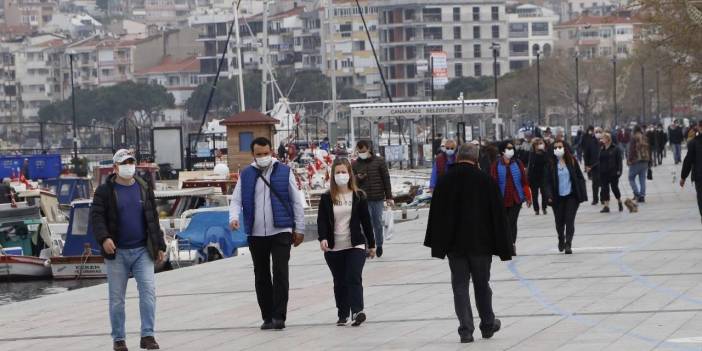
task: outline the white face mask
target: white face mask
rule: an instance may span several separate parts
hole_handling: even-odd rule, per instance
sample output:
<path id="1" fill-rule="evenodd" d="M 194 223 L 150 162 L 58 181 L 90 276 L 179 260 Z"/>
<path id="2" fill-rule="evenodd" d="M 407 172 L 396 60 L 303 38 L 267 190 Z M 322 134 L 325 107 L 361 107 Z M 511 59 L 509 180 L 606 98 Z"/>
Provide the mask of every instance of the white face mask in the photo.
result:
<path id="1" fill-rule="evenodd" d="M 350 177 L 351 176 L 347 173 L 337 173 L 339 174 L 335 174 L 334 179 L 336 184 L 340 186 L 345 186 L 349 183 Z"/>
<path id="2" fill-rule="evenodd" d="M 453 149 L 446 149 L 445 152 L 448 156 L 453 156 L 455 154 L 455 150 Z"/>
<path id="3" fill-rule="evenodd" d="M 121 178 L 130 179 L 135 175 L 136 170 L 136 166 L 133 164 L 124 164 L 122 165 L 118 165 L 118 174 Z"/>
<path id="4" fill-rule="evenodd" d="M 261 168 L 265 168 L 269 167 L 272 162 L 272 156 L 268 155 L 269 156 L 260 157 L 256 158 L 255 161 L 257 165 Z"/>
<path id="5" fill-rule="evenodd" d="M 545 148 L 545 144 L 539 144 L 537 148 L 539 150 L 544 150 Z"/>
<path id="6" fill-rule="evenodd" d="M 565 150 L 561 147 L 554 149 L 554 155 L 559 158 L 559 159 L 563 157 L 565 153 Z"/>
<path id="7" fill-rule="evenodd" d="M 505 149 L 504 154 L 504 155 L 507 159 L 511 159 L 514 155 L 514 149 Z"/>
<path id="8" fill-rule="evenodd" d="M 596 133 L 595 136 L 597 139 L 601 139 L 602 138 L 602 134 L 600 133 Z"/>
<path id="9" fill-rule="evenodd" d="M 358 153 L 359 158 L 364 159 L 364 160 L 370 157 L 370 153 L 368 152 Z"/>

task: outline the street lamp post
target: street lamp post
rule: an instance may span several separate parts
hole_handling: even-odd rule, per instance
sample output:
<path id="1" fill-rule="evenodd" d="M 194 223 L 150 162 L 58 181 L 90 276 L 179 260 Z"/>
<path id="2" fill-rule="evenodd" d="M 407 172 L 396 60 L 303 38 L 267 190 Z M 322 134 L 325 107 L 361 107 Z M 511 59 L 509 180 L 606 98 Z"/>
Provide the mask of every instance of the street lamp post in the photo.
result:
<path id="1" fill-rule="evenodd" d="M 536 51 L 536 55 L 537 61 L 536 60 L 537 74 L 537 109 L 538 113 L 537 120 L 537 124 L 540 125 L 541 123 L 541 98 L 540 77 L 540 59 L 541 51 L 540 49 Z"/>
<path id="2" fill-rule="evenodd" d="M 493 42 L 491 47 L 494 61 L 493 64 L 494 87 L 494 98 L 497 99 L 498 97 L 498 66 L 497 59 L 499 55 L 500 48 L 500 44 L 496 42 Z"/>
<path id="3" fill-rule="evenodd" d="M 73 54 L 69 54 L 70 68 L 71 89 L 72 99 L 72 119 L 73 139 L 74 159 L 77 160 L 78 158 L 78 145 L 76 116 L 75 93 L 74 81 L 73 62 L 73 58 L 74 60 Z"/>
<path id="4" fill-rule="evenodd" d="M 576 102 L 576 120 L 578 125 L 580 125 L 580 109 L 579 88 L 579 52 L 575 52 L 575 64 L 576 86 L 576 90 L 575 94 Z"/>
<path id="5" fill-rule="evenodd" d="M 613 68 L 613 108 L 614 126 L 618 128 L 618 116 L 617 95 L 617 77 L 616 79 L 617 71 L 617 59 L 615 54 L 612 58 Z"/>
<path id="6" fill-rule="evenodd" d="M 641 76 L 641 96 L 642 100 L 641 111 L 641 124 L 645 123 L 646 119 L 646 107 L 645 86 L 645 69 L 643 65 L 643 63 L 640 68 Z"/>

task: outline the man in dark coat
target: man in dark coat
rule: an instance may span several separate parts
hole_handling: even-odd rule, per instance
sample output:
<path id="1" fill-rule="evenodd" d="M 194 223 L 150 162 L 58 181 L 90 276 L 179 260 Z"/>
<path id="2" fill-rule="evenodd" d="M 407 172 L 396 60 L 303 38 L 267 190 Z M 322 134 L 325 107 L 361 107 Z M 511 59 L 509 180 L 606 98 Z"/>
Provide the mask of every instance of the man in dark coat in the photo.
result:
<path id="1" fill-rule="evenodd" d="M 678 122 L 675 120 L 668 130 L 668 135 L 669 141 L 672 147 L 674 156 L 674 161 L 677 166 L 681 161 L 681 145 L 684 139 L 683 134 L 683 130 L 678 126 Z"/>
<path id="2" fill-rule="evenodd" d="M 459 149 L 456 162 L 439 181 L 433 195 L 424 245 L 431 248 L 431 256 L 443 259 L 448 256 L 451 271 L 455 310 L 459 321 L 458 331 L 462 344 L 474 341 L 473 335 L 474 325 L 468 290 L 470 277 L 473 278 L 476 303 L 481 321 L 480 327 L 483 338 L 490 338 L 500 329 L 501 323 L 495 317 L 492 307 L 492 292 L 489 285 L 492 256 L 497 255 L 504 261 L 511 260 L 512 240 L 506 229 L 506 218 L 498 185 L 489 175 L 478 168 L 479 150 L 478 146 L 470 144 L 462 144 Z"/>
<path id="3" fill-rule="evenodd" d="M 683 188 L 687 178 L 692 171 L 692 179 L 695 184 L 695 186 L 697 197 L 697 202 L 701 217 L 702 215 L 702 133 L 698 133 L 694 139 L 688 143 L 688 151 L 684 160 L 681 175 L 680 186 Z M 702 120 L 698 124 L 698 128 L 702 128 Z"/>

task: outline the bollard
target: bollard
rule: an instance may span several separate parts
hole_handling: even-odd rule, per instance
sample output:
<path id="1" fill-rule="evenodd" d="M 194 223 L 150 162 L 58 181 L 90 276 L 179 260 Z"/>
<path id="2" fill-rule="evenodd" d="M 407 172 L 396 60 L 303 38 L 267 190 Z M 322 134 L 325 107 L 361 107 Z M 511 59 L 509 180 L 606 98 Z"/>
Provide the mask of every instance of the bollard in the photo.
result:
<path id="1" fill-rule="evenodd" d="M 408 209 L 404 208 L 402 210 L 402 219 L 405 220 L 407 219 L 407 210 Z"/>

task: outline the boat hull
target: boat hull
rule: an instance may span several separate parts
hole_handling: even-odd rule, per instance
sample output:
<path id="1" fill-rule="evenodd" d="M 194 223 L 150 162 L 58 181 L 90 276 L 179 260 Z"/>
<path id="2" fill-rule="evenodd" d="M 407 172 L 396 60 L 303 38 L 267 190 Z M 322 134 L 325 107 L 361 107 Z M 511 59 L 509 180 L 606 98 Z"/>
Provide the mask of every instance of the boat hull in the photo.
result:
<path id="1" fill-rule="evenodd" d="M 2 255 L 0 258 L 0 281 L 10 281 L 29 280 L 46 279 L 51 277 L 51 269 L 46 263 L 47 260 L 38 257 L 24 256 Z"/>
<path id="2" fill-rule="evenodd" d="M 106 268 L 103 256 L 67 256 L 65 257 L 53 257 L 50 259 L 51 269 L 54 279 L 93 279 L 106 278 Z"/>

